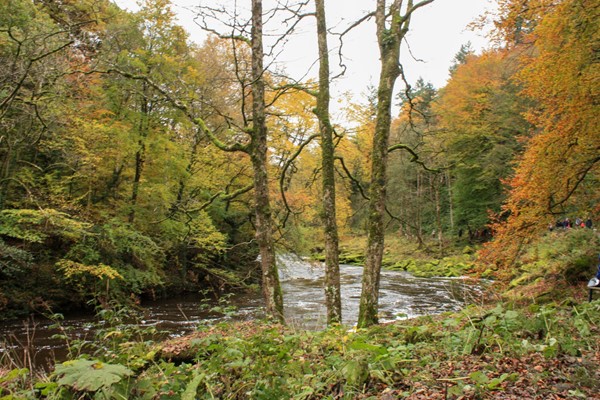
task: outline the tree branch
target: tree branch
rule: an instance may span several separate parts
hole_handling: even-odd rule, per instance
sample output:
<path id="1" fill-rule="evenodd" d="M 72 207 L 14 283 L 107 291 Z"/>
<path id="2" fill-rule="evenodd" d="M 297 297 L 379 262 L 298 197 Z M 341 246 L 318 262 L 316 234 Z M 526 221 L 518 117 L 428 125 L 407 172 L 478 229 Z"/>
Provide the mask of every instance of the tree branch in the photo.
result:
<path id="1" fill-rule="evenodd" d="M 388 154 L 394 151 L 399 150 L 404 150 L 408 152 L 412 156 L 409 162 L 413 162 L 422 166 L 424 170 L 437 173 L 441 171 L 438 169 L 432 169 L 427 167 L 423 161 L 419 160 L 419 155 L 409 146 L 405 144 L 397 144 L 388 148 Z"/>
<path id="2" fill-rule="evenodd" d="M 319 134 L 314 134 L 309 137 L 302 143 L 298 147 L 295 153 L 294 152 L 286 162 L 282 170 L 279 181 L 280 191 L 283 202 L 285 207 L 287 211 L 282 223 L 282 227 L 284 227 L 290 214 L 295 213 L 291 209 L 288 203 L 285 195 L 284 184 L 286 174 L 287 170 L 291 165 L 294 160 L 300 155 L 303 150 L 311 141 L 320 136 Z"/>
<path id="3" fill-rule="evenodd" d="M 585 168 L 577 174 L 575 183 L 573 186 L 562 199 L 554 203 L 551 195 L 548 201 L 548 211 L 552 214 L 559 214 L 561 213 L 554 212 L 553 209 L 558 206 L 562 205 L 569 200 L 579 186 L 583 181 L 587 175 L 592 169 L 596 163 L 600 162 L 600 155 L 599 157 L 593 158 Z"/>
<path id="4" fill-rule="evenodd" d="M 370 200 L 370 199 L 365 193 L 360 182 L 353 176 L 345 164 L 344 159 L 341 157 L 337 156 L 333 159 L 339 160 L 342 167 L 348 178 L 357 186 L 362 197 L 366 200 Z"/>
<path id="5" fill-rule="evenodd" d="M 85 73 L 115 73 L 129 79 L 144 81 L 163 96 L 170 104 L 182 112 L 193 123 L 201 129 L 201 130 L 210 140 L 216 147 L 223 151 L 230 152 L 236 152 L 238 151 L 248 153 L 248 145 L 242 144 L 238 142 L 229 145 L 222 142 L 206 124 L 202 118 L 197 117 L 192 113 L 187 105 L 172 96 L 167 90 L 144 75 L 136 75 L 114 68 L 110 68 L 104 72 L 98 70 Z"/>

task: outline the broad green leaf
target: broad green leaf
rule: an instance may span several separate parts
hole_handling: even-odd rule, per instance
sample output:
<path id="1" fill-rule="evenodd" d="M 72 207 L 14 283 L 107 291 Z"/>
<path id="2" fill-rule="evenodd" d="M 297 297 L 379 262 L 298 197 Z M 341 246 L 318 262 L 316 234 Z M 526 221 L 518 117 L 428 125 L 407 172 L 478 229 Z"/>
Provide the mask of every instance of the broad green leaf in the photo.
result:
<path id="1" fill-rule="evenodd" d="M 106 388 L 120 381 L 125 377 L 131 376 L 133 372 L 125 366 L 117 364 L 109 364 L 96 360 L 77 359 L 79 360 L 69 361 L 56 366 L 55 375 L 59 377 L 58 384 L 62 386 L 67 386 L 79 391 L 88 391 L 93 392 L 102 388 Z"/>

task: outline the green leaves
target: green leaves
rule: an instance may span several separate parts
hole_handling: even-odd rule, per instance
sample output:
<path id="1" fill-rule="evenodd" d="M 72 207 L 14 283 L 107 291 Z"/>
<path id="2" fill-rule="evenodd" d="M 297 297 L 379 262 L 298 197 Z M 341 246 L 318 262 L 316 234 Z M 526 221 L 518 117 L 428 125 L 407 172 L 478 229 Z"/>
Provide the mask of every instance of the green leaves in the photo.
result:
<path id="1" fill-rule="evenodd" d="M 181 400 L 195 400 L 197 397 L 197 391 L 200 384 L 205 377 L 204 374 L 200 373 L 196 368 L 193 373 L 193 378 L 187 386 L 183 394 L 182 395 Z"/>
<path id="2" fill-rule="evenodd" d="M 71 240 L 75 240 L 81 238 L 92 225 L 75 219 L 65 213 L 52 209 L 43 209 L 39 210 L 27 209 L 0 210 L 0 235 L 4 235 L 29 242 L 36 243 L 41 243 L 47 238 L 52 235 L 59 236 Z"/>
<path id="3" fill-rule="evenodd" d="M 54 373 L 58 378 L 58 384 L 79 392 L 95 392 L 102 389 L 108 389 L 125 378 L 130 376 L 134 373 L 129 369 L 122 365 L 104 363 L 98 360 L 77 359 L 77 360 L 70 361 L 57 365 Z"/>

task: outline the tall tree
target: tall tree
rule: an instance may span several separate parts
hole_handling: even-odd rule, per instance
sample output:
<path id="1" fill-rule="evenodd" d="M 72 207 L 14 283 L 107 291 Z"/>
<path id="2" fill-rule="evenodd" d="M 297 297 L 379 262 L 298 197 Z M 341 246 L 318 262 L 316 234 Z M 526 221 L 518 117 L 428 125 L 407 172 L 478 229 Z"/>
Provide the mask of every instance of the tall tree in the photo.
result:
<path id="1" fill-rule="evenodd" d="M 388 9 L 385 0 L 377 0 L 375 14 L 377 39 L 380 53 L 381 65 L 377 95 L 377 115 L 373 143 L 368 224 L 368 236 L 366 256 L 358 318 L 358 327 L 365 327 L 378 323 L 378 308 L 380 275 L 385 233 L 384 221 L 386 201 L 387 164 L 391 119 L 391 110 L 395 83 L 401 72 L 399 61 L 401 43 L 409 29 L 412 15 L 418 9 L 433 2 L 435 0 L 424 0 L 416 3 L 412 0 L 405 2 L 401 0 L 394 0 Z"/>
<path id="2" fill-rule="evenodd" d="M 196 112 L 203 107 L 194 107 L 199 103 L 204 103 L 204 99 L 193 96 L 189 99 L 186 94 L 161 85 L 146 74 L 132 74 L 117 70 L 113 70 L 129 79 L 137 80 L 147 83 L 172 105 L 184 113 L 217 148 L 229 152 L 242 152 L 249 156 L 253 169 L 253 176 L 256 240 L 259 248 L 262 279 L 262 288 L 267 314 L 278 321 L 283 321 L 283 298 L 277 269 L 273 235 L 273 225 L 269 191 L 268 164 L 268 133 L 266 121 L 265 82 L 267 74 L 264 65 L 263 34 L 263 12 L 261 0 L 252 0 L 250 37 L 245 37 L 248 25 L 238 26 L 238 20 L 224 21 L 233 32 L 222 36 L 230 40 L 233 56 L 235 73 L 241 94 L 237 99 L 240 110 L 240 116 L 232 117 L 225 112 L 221 114 L 221 121 L 216 124 Z M 250 102 L 251 116 L 246 115 Z M 248 68 L 248 50 L 249 49 L 250 67 Z M 221 139 L 224 134 L 225 142 Z M 238 30 L 243 33 L 236 34 Z"/>
<path id="3" fill-rule="evenodd" d="M 268 315 L 273 316 L 276 320 L 283 321 L 283 300 L 276 262 L 276 257 L 273 239 L 273 224 L 269 193 L 269 185 L 267 169 L 267 130 L 265 108 L 265 80 L 263 41 L 263 15 L 262 0 L 252 0 L 252 29 L 251 33 L 252 65 L 251 73 L 252 79 L 252 118 L 251 141 L 248 149 L 254 171 L 254 182 L 256 225 L 256 236 L 260 251 L 262 275 L 262 289 Z"/>
<path id="4" fill-rule="evenodd" d="M 70 33 L 71 27 L 57 25 L 50 16 L 28 0 L 17 0 L 0 2 L 0 62 L 3 66 L 0 76 L 0 209 L 7 207 L 12 199 L 20 202 L 27 200 L 34 206 L 37 200 L 32 195 L 30 178 L 41 168 L 37 166 L 36 153 L 40 143 L 49 133 L 50 127 L 57 121 L 59 112 L 53 103 L 64 96 L 61 76 L 70 71 L 69 54 L 78 53 L 74 45 L 76 39 Z"/>
<path id="5" fill-rule="evenodd" d="M 338 231 L 336 217 L 336 204 L 333 129 L 330 119 L 329 111 L 330 91 L 329 82 L 330 76 L 325 7 L 325 0 L 315 0 L 317 25 L 319 64 L 319 87 L 315 112 L 319 121 L 319 126 L 321 137 L 322 172 L 323 208 L 323 219 L 325 234 L 325 292 L 328 324 L 338 323 L 342 322 L 341 305 L 341 291 L 340 287 Z"/>
<path id="6" fill-rule="evenodd" d="M 424 230 L 435 230 L 441 234 L 441 229 L 436 223 L 434 198 L 437 185 L 433 185 L 435 179 L 432 172 L 424 171 L 421 165 L 413 163 L 413 155 L 407 152 L 397 152 L 390 155 L 388 171 L 389 176 L 388 187 L 388 192 L 393 201 L 389 202 L 388 208 L 397 220 L 401 232 L 406 235 L 415 237 L 420 247 L 425 245 L 423 234 Z M 432 104 L 436 98 L 437 92 L 431 84 L 426 82 L 422 79 L 418 79 L 414 86 L 408 88 L 400 94 L 401 104 L 400 116 L 393 122 L 390 140 L 394 143 L 401 143 L 419 150 L 419 157 L 429 165 L 441 166 L 442 162 L 437 160 L 442 152 L 436 148 L 436 119 L 432 111 Z"/>

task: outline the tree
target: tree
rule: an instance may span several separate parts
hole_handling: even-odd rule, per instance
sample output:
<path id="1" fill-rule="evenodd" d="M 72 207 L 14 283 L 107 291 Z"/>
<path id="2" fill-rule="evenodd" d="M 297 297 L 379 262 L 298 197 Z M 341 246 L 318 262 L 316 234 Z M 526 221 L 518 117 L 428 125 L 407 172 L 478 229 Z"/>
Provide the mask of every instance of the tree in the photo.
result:
<path id="1" fill-rule="evenodd" d="M 597 44 L 600 39 L 600 22 L 592 10 L 597 9 L 597 2 L 592 0 L 577 1 L 567 0 L 558 3 L 540 1 L 537 7 L 525 8 L 522 1 L 508 1 L 509 11 L 522 10 L 504 17 L 503 31 L 512 32 L 520 20 L 536 21 L 532 30 L 522 33 L 521 41 L 514 43 L 512 36 L 507 35 L 510 44 L 516 46 L 523 56 L 520 60 L 521 68 L 517 76 L 523 88 L 522 94 L 534 104 L 527 114 L 527 119 L 533 126 L 523 154 L 518 158 L 514 176 L 508 181 L 510 189 L 507 200 L 494 226 L 496 237 L 481 254 L 486 262 L 508 267 L 519 254 L 523 244 L 536 239 L 549 224 L 564 216 L 592 217 L 598 210 L 599 197 L 598 184 L 600 160 L 600 130 L 598 124 L 599 109 Z"/>
<path id="2" fill-rule="evenodd" d="M 415 237 L 420 247 L 425 245 L 424 230 L 437 230 L 438 235 L 442 234 L 441 223 L 441 216 L 437 219 L 435 195 L 439 195 L 439 173 L 427 171 L 413 161 L 413 155 L 407 152 L 397 152 L 390 155 L 389 164 L 389 173 L 388 192 L 393 201 L 388 203 L 388 208 L 398 224 L 400 232 L 408 236 Z M 432 110 L 432 105 L 438 93 L 431 84 L 418 79 L 414 86 L 408 87 L 405 91 L 400 93 L 401 105 L 400 116 L 393 122 L 390 139 L 394 143 L 401 143 L 419 151 L 419 159 L 424 160 L 428 166 L 443 164 L 439 159 L 442 153 L 437 147 L 436 136 L 436 129 L 437 119 Z"/>
<path id="3" fill-rule="evenodd" d="M 454 58 L 452 64 L 449 69 L 450 75 L 454 74 L 459 66 L 465 64 L 467 61 L 468 57 L 473 55 L 474 53 L 471 42 L 467 42 L 467 43 L 462 45 L 457 53 Z"/>
<path id="4" fill-rule="evenodd" d="M 57 120 L 59 113 L 51 100 L 64 98 L 63 85 L 58 84 L 62 75 L 70 71 L 70 55 L 80 53 L 75 46 L 76 39 L 70 33 L 71 27 L 57 25 L 49 15 L 28 0 L 17 0 L 0 3 L 0 62 L 4 67 L 0 74 L 0 209 L 13 205 L 12 201 L 21 202 L 24 197 L 34 206 L 37 200 L 33 188 L 32 175 L 39 171 L 35 157 L 35 151 Z"/>
<path id="5" fill-rule="evenodd" d="M 403 8 L 404 2 L 400 0 L 393 1 L 388 10 L 385 0 L 378 0 L 375 13 L 377 38 L 380 52 L 381 65 L 377 98 L 377 109 L 376 124 L 374 133 L 369 196 L 368 239 L 358 319 L 358 327 L 364 327 L 378 323 L 378 304 L 380 275 L 385 232 L 384 225 L 385 207 L 386 203 L 387 161 L 391 120 L 391 109 L 395 82 L 401 73 L 399 62 L 400 46 L 409 28 L 412 15 L 417 9 L 433 2 L 433 0 L 424 0 L 416 3 L 412 0 L 408 0 Z"/>
<path id="6" fill-rule="evenodd" d="M 240 113 L 236 119 L 223 113 L 217 125 L 195 112 L 203 107 L 194 107 L 205 100 L 194 96 L 189 99 L 167 85 L 162 85 L 146 73 L 135 74 L 115 69 L 108 70 L 129 79 L 147 84 L 169 103 L 180 111 L 218 148 L 227 152 L 242 152 L 249 156 L 253 169 L 253 178 L 256 240 L 259 248 L 262 279 L 262 289 L 268 316 L 283 322 L 283 299 L 277 271 L 275 250 L 273 239 L 273 225 L 269 191 L 267 144 L 268 137 L 266 120 L 265 87 L 266 72 L 264 66 L 262 0 L 253 0 L 251 14 L 251 30 L 249 38 L 235 33 L 238 29 L 242 32 L 246 32 L 247 25 L 237 26 L 238 20 L 231 21 L 233 33 L 222 36 L 230 40 L 235 64 L 235 72 L 242 95 L 238 97 Z M 248 69 L 247 52 L 249 48 L 250 66 Z M 250 118 L 247 114 L 250 102 Z M 224 142 L 219 136 L 225 136 Z"/>
<path id="7" fill-rule="evenodd" d="M 333 129 L 329 116 L 329 102 L 330 98 L 329 81 L 330 77 L 327 38 L 327 30 L 324 0 L 315 0 L 317 24 L 319 63 L 319 85 L 315 113 L 319 121 L 319 128 L 321 136 L 322 168 L 323 219 L 325 234 L 325 292 L 328 324 L 341 323 L 342 319 L 341 308 L 341 297 L 339 264 L 338 233 L 336 217 L 336 207 Z"/>
<path id="8" fill-rule="evenodd" d="M 263 17 L 262 0 L 252 0 L 252 30 L 251 34 L 252 64 L 251 72 L 252 80 L 252 117 L 251 142 L 247 149 L 251 159 L 254 172 L 255 211 L 256 217 L 256 236 L 260 251 L 262 275 L 262 289 L 268 315 L 279 321 L 283 321 L 283 300 L 276 262 L 276 257 L 273 239 L 273 232 L 267 169 L 267 131 L 265 109 L 265 96 L 263 38 Z"/>

